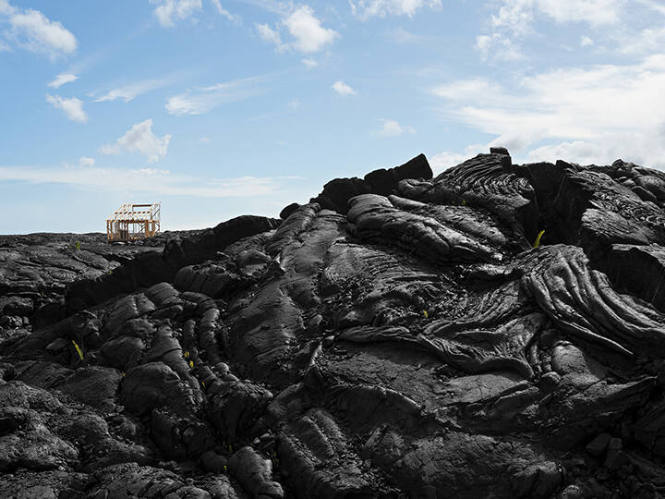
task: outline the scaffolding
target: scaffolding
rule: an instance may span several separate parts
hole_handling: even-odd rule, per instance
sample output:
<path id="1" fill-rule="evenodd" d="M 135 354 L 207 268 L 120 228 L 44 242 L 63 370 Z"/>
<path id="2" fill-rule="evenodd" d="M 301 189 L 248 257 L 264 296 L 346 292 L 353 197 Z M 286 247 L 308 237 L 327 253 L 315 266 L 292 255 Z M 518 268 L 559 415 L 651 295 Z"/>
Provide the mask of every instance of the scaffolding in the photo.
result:
<path id="1" fill-rule="evenodd" d="M 141 240 L 152 237 L 160 231 L 160 215 L 161 203 L 145 204 L 139 204 L 125 203 L 106 221 L 107 237 L 107 242 L 127 242 Z"/>

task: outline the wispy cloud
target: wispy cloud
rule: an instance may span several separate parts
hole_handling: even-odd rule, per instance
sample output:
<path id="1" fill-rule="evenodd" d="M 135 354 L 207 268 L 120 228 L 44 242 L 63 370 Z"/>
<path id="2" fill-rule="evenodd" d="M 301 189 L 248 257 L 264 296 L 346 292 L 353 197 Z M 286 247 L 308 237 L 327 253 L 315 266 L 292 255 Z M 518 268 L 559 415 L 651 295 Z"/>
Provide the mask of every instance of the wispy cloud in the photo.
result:
<path id="1" fill-rule="evenodd" d="M 212 2 L 216 9 L 218 13 L 229 20 L 233 22 L 238 22 L 239 18 L 235 15 L 232 14 L 222 6 L 220 0 L 212 0 Z"/>
<path id="2" fill-rule="evenodd" d="M 173 80 L 173 78 L 164 78 L 162 79 L 157 79 L 145 80 L 132 83 L 110 90 L 103 95 L 95 99 L 95 102 L 100 102 L 113 101 L 120 99 L 126 102 L 130 102 L 138 96 L 169 85 Z"/>
<path id="3" fill-rule="evenodd" d="M 95 165 L 95 159 L 91 157 L 88 157 L 84 156 L 79 159 L 79 166 L 84 167 L 91 167 Z"/>
<path id="4" fill-rule="evenodd" d="M 301 61 L 307 68 L 312 69 L 318 66 L 319 64 L 315 59 L 309 58 L 303 58 Z"/>
<path id="5" fill-rule="evenodd" d="M 582 3 L 578 0 L 501 0 L 498 4 L 499 8 L 491 17 L 490 32 L 479 35 L 476 39 L 476 49 L 481 53 L 483 60 L 492 59 L 503 61 L 516 61 L 524 58 L 520 45 L 522 39 L 534 33 L 533 23 L 540 17 L 559 24 L 572 23 L 584 23 L 595 29 L 615 25 L 619 22 L 626 4 L 626 0 L 586 0 Z"/>
<path id="6" fill-rule="evenodd" d="M 260 38 L 269 43 L 274 44 L 279 51 L 286 49 L 286 45 L 282 41 L 281 36 L 278 30 L 271 27 L 267 24 L 256 24 L 255 27 L 258 34 Z"/>
<path id="7" fill-rule="evenodd" d="M 176 22 L 187 20 L 203 10 L 203 4 L 202 0 L 149 0 L 151 4 L 155 4 L 154 14 L 161 26 L 169 28 L 174 27 Z M 223 7 L 220 0 L 211 0 L 211 4 L 219 14 L 234 22 L 238 22 L 238 18 Z"/>
<path id="8" fill-rule="evenodd" d="M 620 155 L 632 160 L 658 166 L 665 166 L 665 94 L 661 91 L 665 86 L 665 55 L 655 55 L 631 65 L 598 65 L 585 68 L 570 67 L 538 73 L 519 79 L 514 87 L 508 87 L 483 79 L 455 81 L 435 88 L 432 93 L 446 100 L 446 118 L 496 136 L 492 144 L 502 145 L 527 154 L 530 159 L 554 159 L 555 153 L 576 162 L 608 162 Z"/>
<path id="9" fill-rule="evenodd" d="M 156 4 L 157 6 L 154 11 L 155 16 L 163 27 L 174 27 L 176 20 L 184 20 L 190 17 L 196 12 L 202 10 L 202 0 L 150 0 L 150 4 Z"/>
<path id="10" fill-rule="evenodd" d="M 305 4 L 287 13 L 276 26 L 272 27 L 267 24 L 256 24 L 255 27 L 260 37 L 266 41 L 275 45 L 278 51 L 283 51 L 287 49 L 292 49 L 305 54 L 317 53 L 335 41 L 340 35 L 334 30 L 323 26 L 321 20 L 315 16 L 313 9 Z M 282 32 L 290 38 L 288 42 L 283 41 Z"/>
<path id="11" fill-rule="evenodd" d="M 456 152 L 446 151 L 437 153 L 430 156 L 428 154 L 428 161 L 435 175 L 450 167 L 456 166 L 479 153 L 487 150 L 486 145 L 472 145 L 466 147 L 463 152 Z"/>
<path id="12" fill-rule="evenodd" d="M 476 37 L 475 49 L 480 53 L 483 60 L 488 60 L 491 56 L 498 61 L 517 61 L 525 58 L 520 48 L 508 37 L 502 34 L 496 32 L 491 35 L 480 35 Z"/>
<path id="13" fill-rule="evenodd" d="M 377 135 L 383 137 L 394 137 L 402 135 L 406 133 L 411 134 L 415 134 L 415 129 L 410 126 L 402 126 L 398 121 L 389 119 L 383 119 L 381 128 L 374 133 Z"/>
<path id="14" fill-rule="evenodd" d="M 411 17 L 420 9 L 425 7 L 434 8 L 441 8 L 442 4 L 441 0 L 349 0 L 352 12 L 356 16 L 363 20 L 376 16 L 380 17 L 384 17 L 388 15 L 405 15 Z"/>
<path id="15" fill-rule="evenodd" d="M 281 15 L 286 15 L 293 7 L 293 3 L 289 0 L 290 1 L 270 0 L 237 0 L 235 1 L 254 6 L 262 9 L 268 12 Z"/>
<path id="16" fill-rule="evenodd" d="M 340 80 L 335 82 L 331 87 L 334 91 L 340 95 L 345 96 L 355 95 L 356 91 L 350 86 L 344 82 Z"/>
<path id="17" fill-rule="evenodd" d="M 81 123 L 85 123 L 88 119 L 87 115 L 83 109 L 83 102 L 79 99 L 74 97 L 70 98 L 64 98 L 58 95 L 54 96 L 48 95 L 46 97 L 47 102 L 56 108 L 62 110 L 70 120 Z"/>
<path id="18" fill-rule="evenodd" d="M 53 58 L 65 54 L 70 54 L 76 51 L 78 43 L 76 37 L 59 22 L 50 20 L 42 12 L 31 9 L 21 9 L 13 6 L 6 0 L 0 0 L 0 16 L 6 16 L 10 28 L 4 32 L 6 40 L 18 46 L 37 53 L 43 53 Z"/>
<path id="19" fill-rule="evenodd" d="M 398 27 L 393 30 L 387 33 L 388 38 L 399 44 L 404 44 L 417 43 L 426 40 L 424 36 L 417 34 L 408 31 L 402 27 Z"/>
<path id="20" fill-rule="evenodd" d="M 122 152 L 137 152 L 144 155 L 150 163 L 154 163 L 165 157 L 168 151 L 168 147 L 171 139 L 171 135 L 167 134 L 160 138 L 153 133 L 152 128 L 153 123 L 151 118 L 134 125 L 121 137 L 113 144 L 105 145 L 100 148 L 101 154 L 119 154 Z"/>
<path id="21" fill-rule="evenodd" d="M 155 195 L 169 195 L 214 198 L 266 196 L 278 190 L 283 182 L 290 179 L 283 177 L 267 177 L 207 178 L 185 175 L 175 175 L 167 170 L 149 168 L 135 169 L 87 167 L 63 167 L 41 168 L 22 166 L 0 166 L 0 181 L 16 181 L 40 184 L 63 184 L 107 191 L 136 192 Z"/>
<path id="22" fill-rule="evenodd" d="M 262 77 L 251 77 L 220 83 L 215 85 L 193 89 L 181 94 L 170 97 L 167 101 L 166 108 L 169 113 L 177 116 L 188 115 L 199 115 L 204 114 L 221 105 L 243 100 L 263 92 L 260 83 L 266 78 Z"/>
<path id="23" fill-rule="evenodd" d="M 65 84 L 73 82 L 77 80 L 78 78 L 76 75 L 68 73 L 62 73 L 57 75 L 55 79 L 47 84 L 48 86 L 54 88 L 58 88 Z"/>
<path id="24" fill-rule="evenodd" d="M 658 0 L 635 0 L 637 3 L 647 7 L 665 16 L 665 5 Z"/>
<path id="25" fill-rule="evenodd" d="M 665 44 L 665 27 L 660 26 L 644 28 L 636 33 L 627 33 L 624 35 L 619 35 L 617 38 L 620 53 L 636 56 L 648 54 L 661 53 Z"/>

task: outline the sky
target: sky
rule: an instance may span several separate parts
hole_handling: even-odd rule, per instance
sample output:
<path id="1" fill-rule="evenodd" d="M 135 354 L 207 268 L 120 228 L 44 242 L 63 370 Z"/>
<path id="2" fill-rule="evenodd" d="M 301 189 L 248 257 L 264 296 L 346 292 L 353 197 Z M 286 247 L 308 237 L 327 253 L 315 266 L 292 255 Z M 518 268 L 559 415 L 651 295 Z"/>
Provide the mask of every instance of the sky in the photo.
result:
<path id="1" fill-rule="evenodd" d="M 173 230 L 209 227 L 242 213 L 277 217 L 282 207 L 294 201 L 304 204 L 331 178 L 363 175 L 373 169 L 398 165 L 423 152 L 437 173 L 495 145 L 506 146 L 518 163 L 563 160 L 584 164 L 609 164 L 618 158 L 665 170 L 665 0 L 307 0 L 300 2 L 261 0 L 0 0 L 0 224 L 0 233 L 61 232 L 104 232 L 106 218 L 124 202 L 162 203 L 162 229 Z"/>

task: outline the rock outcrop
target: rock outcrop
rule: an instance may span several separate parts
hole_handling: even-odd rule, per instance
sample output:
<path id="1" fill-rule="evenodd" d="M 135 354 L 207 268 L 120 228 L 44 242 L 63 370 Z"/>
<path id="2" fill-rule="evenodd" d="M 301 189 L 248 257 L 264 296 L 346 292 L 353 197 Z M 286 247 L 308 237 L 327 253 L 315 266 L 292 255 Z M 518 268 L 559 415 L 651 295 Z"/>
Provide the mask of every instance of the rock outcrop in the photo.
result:
<path id="1" fill-rule="evenodd" d="M 618 161 L 609 167 L 583 166 L 563 162 L 515 165 L 504 148 L 494 148 L 434 177 L 423 154 L 398 167 L 373 171 L 363 178 L 335 179 L 306 204 L 288 204 L 277 219 L 244 215 L 198 233 L 173 235 L 144 246 L 105 246 L 100 236 L 2 236 L 0 248 L 0 497 L 352 498 L 504 498 L 661 497 L 665 481 L 665 173 Z"/>

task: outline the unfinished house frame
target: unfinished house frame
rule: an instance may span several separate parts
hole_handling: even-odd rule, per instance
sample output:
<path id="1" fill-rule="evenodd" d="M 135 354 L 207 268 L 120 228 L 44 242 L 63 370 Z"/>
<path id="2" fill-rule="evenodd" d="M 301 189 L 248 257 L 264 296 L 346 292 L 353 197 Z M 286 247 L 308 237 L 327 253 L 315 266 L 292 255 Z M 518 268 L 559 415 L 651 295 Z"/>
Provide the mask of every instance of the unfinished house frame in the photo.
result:
<path id="1" fill-rule="evenodd" d="M 152 237 L 160 231 L 160 215 L 161 203 L 145 204 L 138 204 L 126 203 L 121 206 L 106 222 L 108 242 L 127 242 L 146 239 Z"/>

